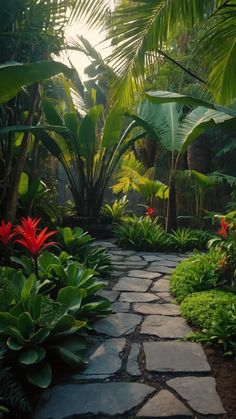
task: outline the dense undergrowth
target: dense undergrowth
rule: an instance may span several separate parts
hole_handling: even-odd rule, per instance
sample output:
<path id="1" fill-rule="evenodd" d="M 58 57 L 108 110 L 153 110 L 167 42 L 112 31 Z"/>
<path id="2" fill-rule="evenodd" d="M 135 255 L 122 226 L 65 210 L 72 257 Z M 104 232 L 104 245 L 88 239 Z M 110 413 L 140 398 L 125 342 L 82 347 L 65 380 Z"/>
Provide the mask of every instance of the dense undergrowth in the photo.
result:
<path id="1" fill-rule="evenodd" d="M 13 228 L 11 223 L 1 225 L 1 243 L 3 248 L 0 271 L 0 383 L 4 383 L 0 388 L 0 417 L 7 413 L 12 418 L 26 418 L 31 417 L 32 407 L 32 394 L 36 394 L 35 388 L 44 389 L 55 379 L 55 371 L 64 364 L 67 368 L 80 369 L 86 364 L 85 352 L 88 344 L 87 336 L 93 328 L 93 323 L 98 317 L 105 316 L 110 312 L 110 302 L 96 293 L 106 285 L 102 277 L 111 270 L 111 261 L 105 249 L 93 247 L 91 236 L 80 229 L 61 228 L 53 232 L 47 232 L 47 227 L 42 230 L 38 227 L 40 220 L 28 218 L 22 219 L 21 224 Z M 55 237 L 53 242 L 46 241 L 51 236 Z M 54 250 L 49 252 L 49 246 Z"/>

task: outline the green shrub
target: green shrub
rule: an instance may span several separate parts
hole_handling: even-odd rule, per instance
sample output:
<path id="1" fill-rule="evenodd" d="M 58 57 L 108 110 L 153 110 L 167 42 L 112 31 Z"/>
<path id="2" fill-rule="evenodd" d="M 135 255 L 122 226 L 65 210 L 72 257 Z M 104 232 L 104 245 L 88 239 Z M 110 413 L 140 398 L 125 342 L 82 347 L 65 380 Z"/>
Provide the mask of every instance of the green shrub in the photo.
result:
<path id="1" fill-rule="evenodd" d="M 59 226 L 58 230 L 60 243 L 63 250 L 67 252 L 75 258 L 75 259 L 86 267 L 92 269 L 101 275 L 106 274 L 111 271 L 111 258 L 108 254 L 106 249 L 99 247 L 90 246 L 94 240 L 87 232 L 84 232 L 82 228 L 78 227 L 74 228 L 73 230 L 69 227 L 60 228 Z"/>
<path id="2" fill-rule="evenodd" d="M 162 251 L 167 249 L 169 242 L 168 237 L 163 228 L 158 224 L 156 220 L 151 219 L 151 217 L 130 217 L 120 225 L 115 228 L 115 233 L 118 245 L 125 248 L 132 248 L 136 250 L 141 250 Z"/>
<path id="3" fill-rule="evenodd" d="M 208 290 L 213 288 L 217 285 L 218 277 L 216 273 L 217 261 L 217 255 L 213 250 L 208 254 L 196 254 L 184 261 L 179 264 L 174 271 L 172 276 L 170 286 L 171 290 L 175 296 L 177 301 L 180 302 L 189 294 L 194 292 Z"/>
<path id="4" fill-rule="evenodd" d="M 197 292 L 187 296 L 181 304 L 180 308 L 183 316 L 194 325 L 198 326 L 205 329 L 208 329 L 216 319 L 222 310 L 227 311 L 233 302 L 236 304 L 236 296 L 235 294 L 217 290 L 210 290 L 212 291 Z"/>
<path id="5" fill-rule="evenodd" d="M 179 228 L 176 230 L 169 234 L 170 244 L 173 249 L 178 250 L 184 251 L 193 249 L 195 247 L 193 246 L 197 244 L 197 237 L 195 236 L 193 231 L 188 228 L 179 229 Z"/>

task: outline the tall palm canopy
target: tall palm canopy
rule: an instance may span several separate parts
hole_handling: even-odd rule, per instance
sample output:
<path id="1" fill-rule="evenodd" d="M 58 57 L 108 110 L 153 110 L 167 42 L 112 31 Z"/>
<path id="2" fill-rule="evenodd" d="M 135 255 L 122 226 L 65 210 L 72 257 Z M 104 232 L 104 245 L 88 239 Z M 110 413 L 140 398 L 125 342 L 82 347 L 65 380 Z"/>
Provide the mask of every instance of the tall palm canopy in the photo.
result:
<path id="1" fill-rule="evenodd" d="M 235 24 L 236 20 L 236 5 L 235 0 L 206 0 L 202 1 L 196 0 L 132 0 L 128 1 L 124 0 L 112 15 L 109 27 L 109 36 L 115 49 L 110 57 L 115 71 L 119 77 L 119 81 L 115 83 L 115 96 L 122 93 L 122 100 L 127 102 L 133 98 L 134 90 L 143 86 L 143 79 L 145 71 L 145 65 L 152 61 L 154 57 L 160 56 L 167 51 L 174 33 L 180 28 L 184 30 L 192 28 L 199 23 L 203 23 L 204 36 L 200 43 L 204 46 L 199 50 L 199 60 L 204 60 L 209 68 L 209 87 L 216 92 L 216 100 L 227 103 L 236 95 L 236 80 L 235 76 L 236 60 L 235 48 L 236 44 Z M 231 84 L 232 77 L 234 80 Z"/>

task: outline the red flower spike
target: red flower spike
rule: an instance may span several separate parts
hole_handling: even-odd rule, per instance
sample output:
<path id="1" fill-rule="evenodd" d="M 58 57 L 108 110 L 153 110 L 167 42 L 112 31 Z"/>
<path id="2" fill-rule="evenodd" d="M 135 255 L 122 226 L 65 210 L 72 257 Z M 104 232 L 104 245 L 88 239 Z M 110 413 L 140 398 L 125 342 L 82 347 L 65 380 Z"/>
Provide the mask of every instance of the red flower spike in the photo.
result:
<path id="1" fill-rule="evenodd" d="M 12 224 L 10 221 L 7 223 L 3 222 L 5 221 L 3 219 L 0 228 L 0 242 L 6 247 L 9 245 L 13 237 L 15 236 L 15 232 L 13 231 L 12 230 Z"/>
<path id="2" fill-rule="evenodd" d="M 57 233 L 57 231 L 47 232 L 47 226 L 40 232 L 37 226 L 40 221 L 40 218 L 31 219 L 30 217 L 21 219 L 22 225 L 15 227 L 15 233 L 21 236 L 14 241 L 19 243 L 29 251 L 34 259 L 37 259 L 41 252 L 51 245 L 57 244 L 57 242 L 49 242 L 45 243 L 47 238 Z"/>
<path id="3" fill-rule="evenodd" d="M 146 216 L 148 216 L 152 217 L 155 213 L 155 208 L 151 207 L 148 207 L 146 210 Z"/>
<path id="4" fill-rule="evenodd" d="M 221 223 L 221 228 L 219 229 L 217 233 L 222 237 L 225 239 L 227 239 L 228 233 L 228 229 L 229 227 L 227 223 L 224 218 L 221 218 L 220 225 Z"/>

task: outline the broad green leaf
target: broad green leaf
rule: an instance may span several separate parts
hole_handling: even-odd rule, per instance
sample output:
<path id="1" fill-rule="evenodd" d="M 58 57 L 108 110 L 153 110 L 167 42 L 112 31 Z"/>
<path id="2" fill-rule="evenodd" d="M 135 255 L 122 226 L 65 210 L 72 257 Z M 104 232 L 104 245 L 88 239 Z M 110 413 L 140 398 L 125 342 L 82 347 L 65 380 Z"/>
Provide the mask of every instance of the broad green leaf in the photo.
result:
<path id="1" fill-rule="evenodd" d="M 150 102 L 154 104 L 169 103 L 173 102 L 178 103 L 185 105 L 189 105 L 193 107 L 197 107 L 199 106 L 216 110 L 221 111 L 228 114 L 232 116 L 236 116 L 236 112 L 234 109 L 226 107 L 221 106 L 215 103 L 205 101 L 194 97 L 173 92 L 165 91 L 148 91 L 150 92 L 146 92 L 146 96 Z"/>
<path id="2" fill-rule="evenodd" d="M 49 252 L 45 251 L 39 256 L 38 261 L 39 268 L 43 270 L 42 271 L 46 272 L 50 267 L 50 265 L 61 265 L 61 262 L 59 258 L 55 255 Z"/>
<path id="3" fill-rule="evenodd" d="M 16 95 L 20 91 L 23 86 L 29 85 L 42 80 L 47 79 L 56 75 L 60 73 L 63 73 L 69 77 L 72 77 L 73 71 L 63 64 L 58 62 L 52 62 L 42 61 L 30 64 L 8 63 L 0 65 L 0 103 L 6 102 Z"/>
<path id="4" fill-rule="evenodd" d="M 64 125 L 63 121 L 61 117 L 53 105 L 47 100 L 46 99 L 43 103 L 43 107 L 45 116 L 46 116 L 47 122 L 51 125 L 63 126 Z"/>
<path id="5" fill-rule="evenodd" d="M 27 193 L 28 192 L 29 180 L 28 174 L 26 172 L 22 172 L 21 174 L 18 190 L 19 196 L 21 196 Z"/>
<path id="6" fill-rule="evenodd" d="M 21 353 L 18 359 L 21 364 L 26 365 L 30 365 L 35 364 L 38 358 L 38 355 L 36 351 L 32 349 L 30 349 Z"/>
<path id="7" fill-rule="evenodd" d="M 20 315 L 18 321 L 18 325 L 20 333 L 24 336 L 25 339 L 29 339 L 30 335 L 34 332 L 34 323 L 29 313 L 25 312 Z"/>
<path id="8" fill-rule="evenodd" d="M 0 332 L 1 332 L 6 328 L 10 326 L 17 327 L 18 323 L 18 321 L 17 317 L 14 316 L 9 313 L 5 312 L 0 312 Z"/>
<path id="9" fill-rule="evenodd" d="M 83 119 L 80 125 L 79 131 L 78 136 L 79 134 L 79 146 L 81 150 L 81 154 L 86 158 L 87 157 L 91 157 L 93 154 L 95 146 L 96 132 L 96 127 L 102 111 L 102 106 L 98 105 L 93 107 L 92 107 Z"/>
<path id="10" fill-rule="evenodd" d="M 27 369 L 26 375 L 30 383 L 40 388 L 46 388 L 50 385 L 52 377 L 52 373 L 51 368 L 49 364 L 45 362 L 42 362 L 42 363 L 35 365 L 29 369 Z"/>
<path id="11" fill-rule="evenodd" d="M 103 147 L 110 147 L 116 145 L 119 141 L 121 132 L 122 122 L 123 124 L 124 110 L 122 109 L 116 109 L 116 108 L 111 110 L 106 119 L 103 134 L 101 145 Z"/>
<path id="12" fill-rule="evenodd" d="M 7 346 L 10 350 L 17 351 L 18 351 L 23 348 L 23 346 L 19 344 L 19 342 L 14 339 L 10 337 L 11 338 L 8 338 L 7 342 Z"/>
<path id="13" fill-rule="evenodd" d="M 83 291 L 77 288 L 72 286 L 68 286 L 59 290 L 57 298 L 57 301 L 64 305 L 68 308 L 71 313 L 75 313 L 80 309 L 83 293 Z"/>
<path id="14" fill-rule="evenodd" d="M 28 298 L 33 290 L 34 290 L 36 281 L 36 276 L 33 274 L 31 274 L 24 282 L 24 286 L 21 292 L 21 296 L 23 300 L 24 299 Z"/>
<path id="15" fill-rule="evenodd" d="M 77 113 L 73 112 L 67 112 L 66 114 L 65 112 L 64 118 L 66 127 L 70 130 L 72 134 L 76 136 L 77 134 L 80 123 L 80 122 L 78 119 Z"/>

